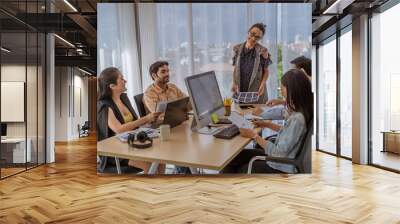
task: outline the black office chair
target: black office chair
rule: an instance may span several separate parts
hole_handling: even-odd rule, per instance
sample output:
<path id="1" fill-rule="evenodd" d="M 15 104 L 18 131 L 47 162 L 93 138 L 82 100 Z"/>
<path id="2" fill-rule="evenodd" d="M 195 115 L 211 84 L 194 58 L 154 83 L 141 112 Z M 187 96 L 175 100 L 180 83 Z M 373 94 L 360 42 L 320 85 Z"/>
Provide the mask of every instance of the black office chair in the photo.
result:
<path id="1" fill-rule="evenodd" d="M 307 131 L 304 139 L 303 139 L 301 147 L 294 159 L 278 157 L 266 156 L 256 156 L 251 159 L 249 163 L 248 170 L 248 174 L 251 174 L 254 161 L 258 160 L 262 160 L 272 162 L 282 163 L 285 164 L 294 165 L 299 173 L 311 173 L 311 139 L 313 131 L 312 132 L 313 126 L 313 122 L 310 122 L 309 126 L 307 127 Z"/>
<path id="2" fill-rule="evenodd" d="M 85 121 L 84 125 L 80 126 L 78 123 L 79 138 L 82 137 L 87 137 L 89 134 L 90 127 L 90 123 L 89 121 Z"/>
<path id="3" fill-rule="evenodd" d="M 146 116 L 146 112 L 145 107 L 143 101 L 143 95 L 144 95 L 142 92 L 141 94 L 135 95 L 134 98 L 139 114 L 140 117 L 142 117 Z"/>

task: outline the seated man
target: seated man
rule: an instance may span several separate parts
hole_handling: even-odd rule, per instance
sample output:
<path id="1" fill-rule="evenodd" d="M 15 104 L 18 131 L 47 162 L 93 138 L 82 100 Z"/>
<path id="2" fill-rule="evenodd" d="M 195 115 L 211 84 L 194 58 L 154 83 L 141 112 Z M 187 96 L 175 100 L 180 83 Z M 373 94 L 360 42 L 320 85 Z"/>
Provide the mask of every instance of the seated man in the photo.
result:
<path id="1" fill-rule="evenodd" d="M 169 82 L 169 71 L 168 62 L 164 61 L 157 61 L 151 65 L 149 70 L 151 78 L 155 82 L 148 87 L 144 93 L 143 100 L 147 113 L 148 112 L 154 113 L 157 109 L 157 105 L 161 102 L 171 101 L 186 97 L 186 94 L 181 91 L 177 86 Z M 187 106 L 190 107 L 190 105 Z"/>
<path id="2" fill-rule="evenodd" d="M 145 106 L 146 111 L 152 113 L 157 110 L 157 105 L 162 102 L 171 101 L 179 99 L 188 96 L 180 90 L 177 86 L 169 82 L 169 71 L 168 62 L 164 61 L 156 61 L 150 66 L 149 71 L 151 77 L 154 82 L 148 87 L 144 93 L 143 98 L 143 102 Z M 189 168 L 185 167 L 177 167 L 178 173 L 190 173 Z M 192 109 L 189 103 L 188 107 L 188 111 Z"/>
<path id="3" fill-rule="evenodd" d="M 296 58 L 289 62 L 291 63 L 293 68 L 302 70 L 309 80 L 311 81 L 312 73 L 312 62 L 309 58 L 302 56 Z M 280 105 L 284 104 L 285 101 L 281 99 L 272 99 L 266 103 L 268 107 L 269 106 L 273 106 Z"/>

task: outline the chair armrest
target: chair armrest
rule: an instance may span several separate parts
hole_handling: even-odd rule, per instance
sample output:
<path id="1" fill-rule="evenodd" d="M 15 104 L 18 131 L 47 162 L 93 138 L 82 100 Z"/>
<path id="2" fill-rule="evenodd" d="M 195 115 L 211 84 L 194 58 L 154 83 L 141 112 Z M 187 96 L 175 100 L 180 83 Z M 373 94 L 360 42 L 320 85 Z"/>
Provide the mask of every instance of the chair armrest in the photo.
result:
<path id="1" fill-rule="evenodd" d="M 284 163 L 285 164 L 295 165 L 295 160 L 293 159 L 286 158 L 276 157 L 272 157 L 268 156 L 264 159 L 267 161 L 272 162 Z"/>
<path id="2" fill-rule="evenodd" d="M 248 172 L 246 173 L 251 174 L 252 168 L 254 161 L 259 160 L 266 160 L 266 157 L 268 156 L 256 156 L 252 158 L 249 162 L 248 168 Z"/>
<path id="3" fill-rule="evenodd" d="M 285 163 L 283 164 L 295 165 L 295 160 L 293 159 L 283 158 L 279 157 L 261 156 L 254 156 L 250 161 L 248 167 L 248 174 L 251 174 L 254 161 L 258 160 L 262 160 L 272 162 Z"/>

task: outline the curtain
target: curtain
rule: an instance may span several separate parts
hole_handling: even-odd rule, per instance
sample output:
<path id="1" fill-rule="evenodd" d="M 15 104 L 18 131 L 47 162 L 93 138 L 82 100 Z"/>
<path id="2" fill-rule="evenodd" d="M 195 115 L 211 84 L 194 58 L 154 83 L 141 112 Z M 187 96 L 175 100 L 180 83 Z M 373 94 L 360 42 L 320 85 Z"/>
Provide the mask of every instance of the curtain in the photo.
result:
<path id="1" fill-rule="evenodd" d="M 135 25 L 135 15 L 134 4 L 121 4 L 105 3 L 103 4 L 98 4 L 98 67 L 97 69 L 99 73 L 104 69 L 111 66 L 119 68 L 127 82 L 127 94 L 134 106 L 133 96 L 143 92 L 142 81 L 140 74 L 139 58 Z"/>

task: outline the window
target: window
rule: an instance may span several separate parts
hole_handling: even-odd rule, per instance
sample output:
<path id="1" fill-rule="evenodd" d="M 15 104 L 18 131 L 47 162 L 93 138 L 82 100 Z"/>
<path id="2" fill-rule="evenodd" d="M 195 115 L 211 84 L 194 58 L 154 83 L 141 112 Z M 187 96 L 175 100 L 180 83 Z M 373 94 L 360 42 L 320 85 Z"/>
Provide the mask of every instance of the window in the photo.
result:
<path id="1" fill-rule="evenodd" d="M 233 46 L 246 40 L 248 28 L 254 23 L 261 22 L 267 25 L 266 34 L 260 42 L 269 49 L 273 63 L 269 68 L 270 74 L 267 84 L 267 90 L 270 98 L 276 98 L 279 94 L 279 80 L 282 74 L 292 66 L 288 62 L 301 55 L 311 57 L 311 4 L 284 4 L 240 3 L 208 4 L 204 3 L 188 4 L 160 4 L 137 4 L 136 6 L 127 4 L 99 4 L 98 10 L 99 56 L 99 70 L 112 65 L 121 68 L 126 77 L 140 77 L 128 80 L 128 95 L 132 96 L 132 91 L 136 94 L 143 91 L 152 81 L 149 74 L 149 65 L 158 60 L 167 60 L 170 65 L 170 80 L 186 92 L 184 78 L 191 75 L 214 70 L 223 96 L 230 96 L 233 68 L 232 64 Z M 129 55 L 131 60 L 125 59 L 126 66 L 132 70 L 124 69 L 124 58 Z M 138 7 L 138 16 L 134 15 L 134 7 Z M 134 60 L 138 53 L 140 58 Z M 140 67 L 141 73 L 135 71 Z M 138 47 L 131 43 L 139 43 Z"/>
<path id="2" fill-rule="evenodd" d="M 372 163 L 378 165 L 398 170 L 400 170 L 400 155 L 389 152 L 381 152 L 386 149 L 384 147 L 383 132 L 387 132 L 393 130 L 400 130 L 400 105 L 399 101 L 400 91 L 400 69 L 398 59 L 398 52 L 400 52 L 400 45 L 397 43 L 400 38 L 400 34 L 396 28 L 400 19 L 400 6 L 399 4 L 383 12 L 373 16 L 371 20 L 372 37 L 371 62 L 372 69 L 371 76 L 371 97 L 370 101 L 371 105 L 371 119 L 372 155 Z"/>
<path id="3" fill-rule="evenodd" d="M 340 136 L 340 150 L 341 156 L 352 158 L 352 93 L 352 37 L 351 26 L 350 26 L 342 31 L 340 38 Z"/>
<path id="4" fill-rule="evenodd" d="M 318 145 L 318 149 L 324 151 L 336 154 L 337 143 L 336 140 L 337 133 L 336 112 L 336 97 L 337 93 L 336 88 L 337 77 L 336 68 L 336 36 L 331 36 L 326 42 L 321 44 L 318 49 Z"/>

